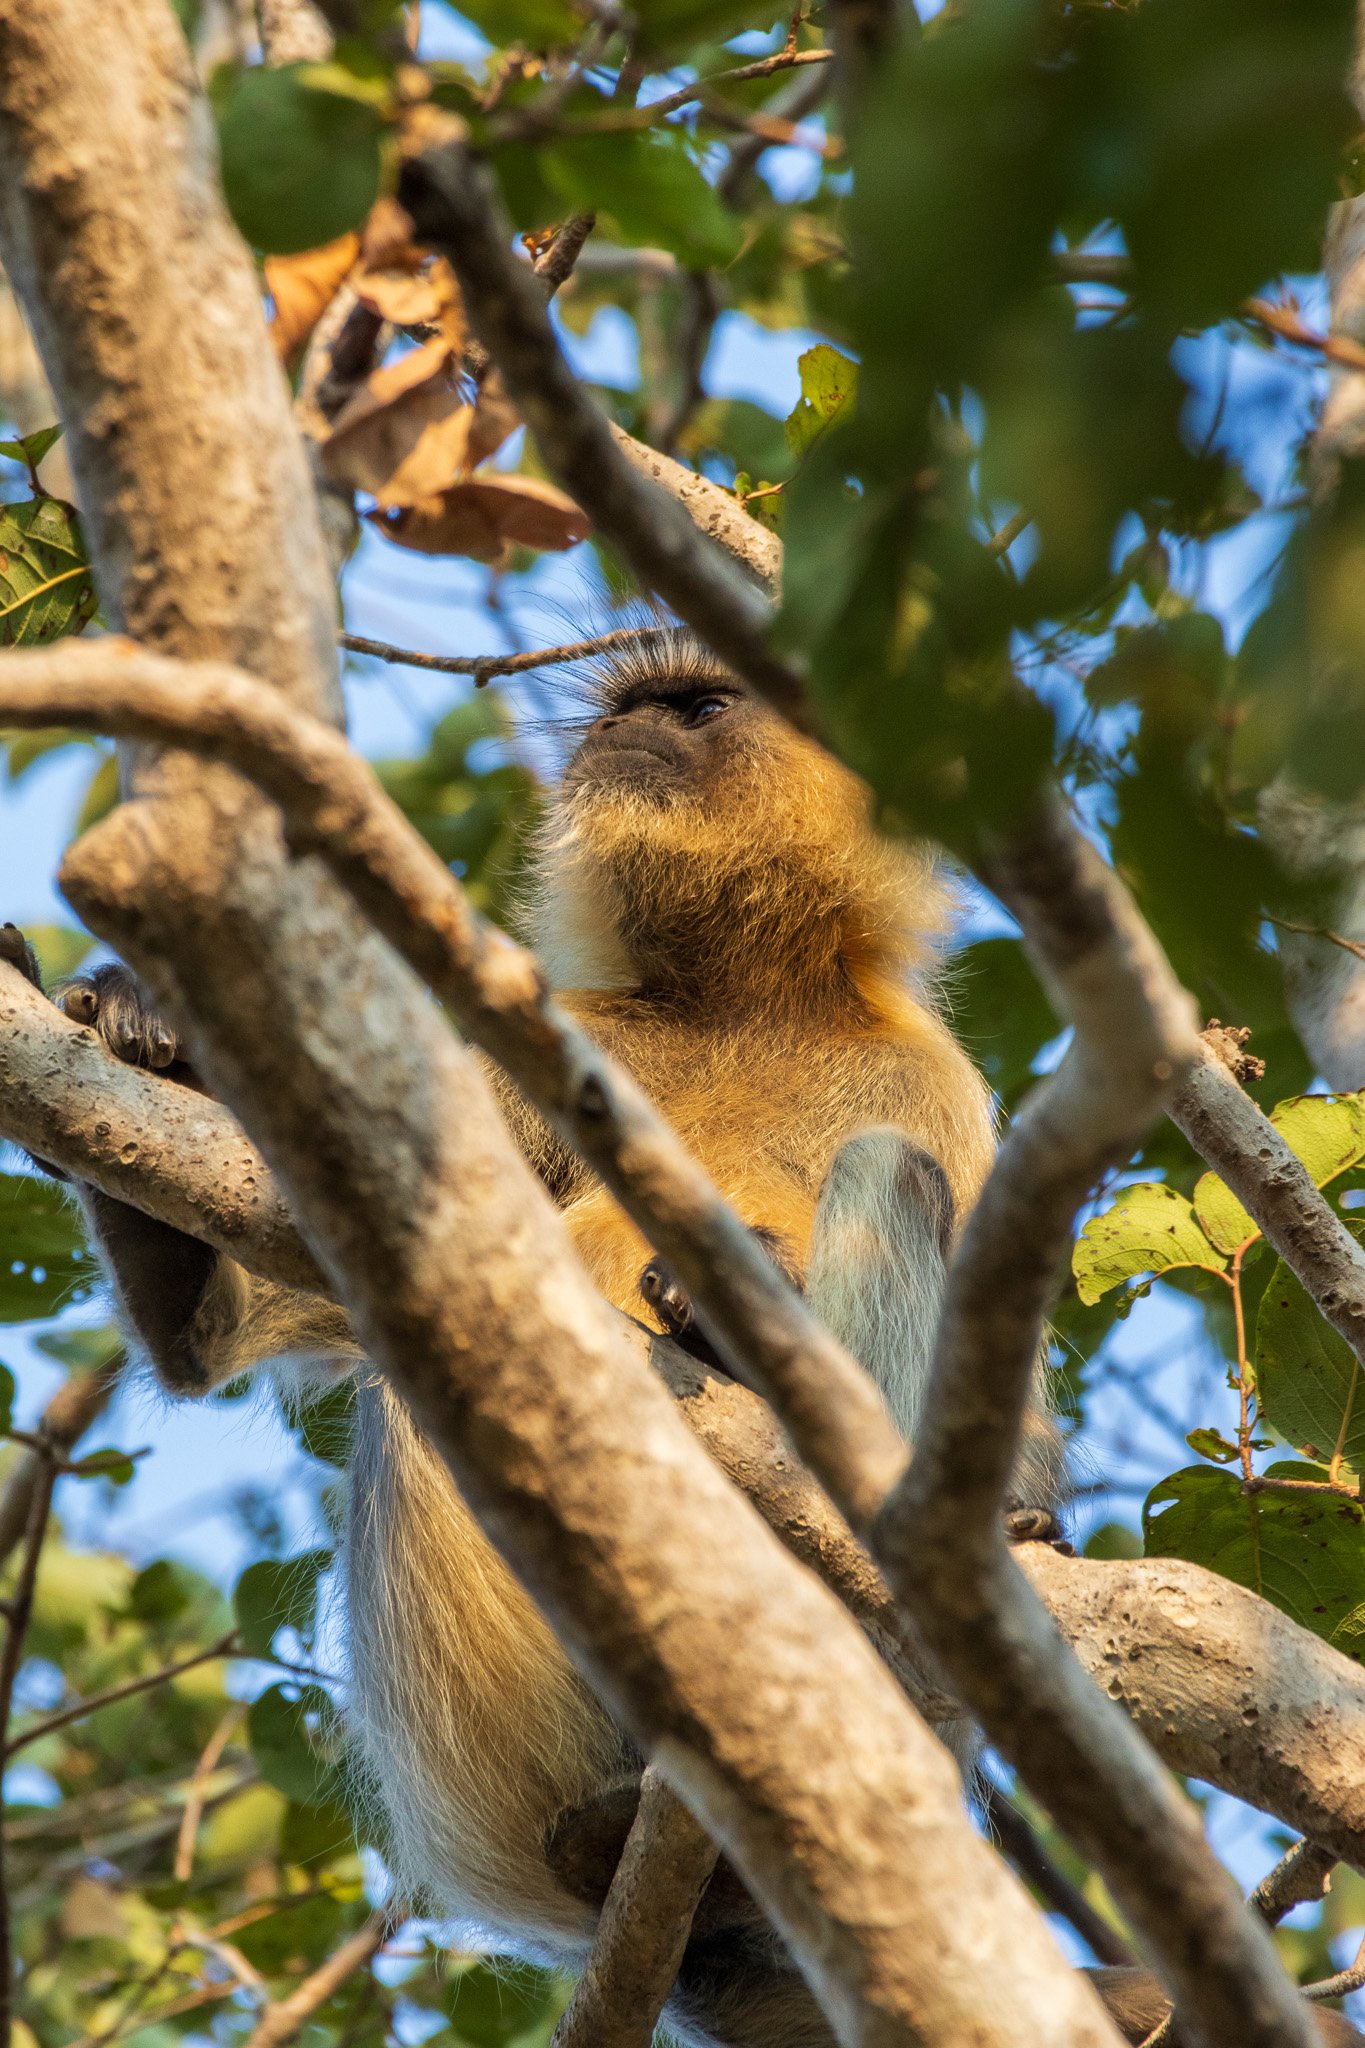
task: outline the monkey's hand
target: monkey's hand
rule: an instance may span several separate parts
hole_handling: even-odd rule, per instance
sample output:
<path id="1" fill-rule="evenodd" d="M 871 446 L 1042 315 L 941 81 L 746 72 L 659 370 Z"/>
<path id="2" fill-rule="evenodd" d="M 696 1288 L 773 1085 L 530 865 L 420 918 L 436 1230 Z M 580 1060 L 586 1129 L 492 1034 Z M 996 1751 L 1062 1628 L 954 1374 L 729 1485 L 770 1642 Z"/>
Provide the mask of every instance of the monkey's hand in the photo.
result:
<path id="1" fill-rule="evenodd" d="M 1043 1542 L 1064 1555 L 1075 1556 L 1074 1548 L 1066 1538 L 1063 1527 L 1057 1515 L 1050 1508 L 1026 1505 L 1014 1498 L 1006 1501 L 1004 1513 L 1004 1527 L 1007 1540 L 1012 1543 Z"/>
<path id="2" fill-rule="evenodd" d="M 121 963 L 109 963 L 70 978 L 52 991 L 52 1001 L 70 1020 L 93 1030 L 118 1060 L 167 1073 L 193 1087 L 199 1084 L 184 1059 L 178 1037 L 168 1022 L 159 1014 L 131 971 Z M 0 926 L 0 959 L 15 968 L 41 992 L 45 992 L 39 962 L 30 943 L 16 926 L 7 922 Z M 36 1157 L 34 1163 L 56 1179 L 68 1178 L 61 1170 Z"/>
<path id="3" fill-rule="evenodd" d="M 697 1327 L 691 1299 L 664 1260 L 656 1256 L 643 1269 L 638 1283 L 641 1296 L 658 1319 L 666 1334 L 692 1355 L 708 1365 L 718 1366 L 720 1362 L 710 1342 Z M 751 1233 L 763 1246 L 778 1267 L 800 1292 L 802 1280 L 793 1263 L 787 1242 L 778 1232 L 756 1225 Z"/>
<path id="4" fill-rule="evenodd" d="M 93 1029 L 117 1058 L 126 1063 L 162 1071 L 185 1064 L 178 1036 L 153 1005 L 130 969 L 116 961 L 70 978 L 52 991 L 52 1000 L 71 1021 Z M 40 992 L 45 992 L 37 954 L 20 929 L 8 922 L 0 926 L 0 959 L 19 970 Z"/>

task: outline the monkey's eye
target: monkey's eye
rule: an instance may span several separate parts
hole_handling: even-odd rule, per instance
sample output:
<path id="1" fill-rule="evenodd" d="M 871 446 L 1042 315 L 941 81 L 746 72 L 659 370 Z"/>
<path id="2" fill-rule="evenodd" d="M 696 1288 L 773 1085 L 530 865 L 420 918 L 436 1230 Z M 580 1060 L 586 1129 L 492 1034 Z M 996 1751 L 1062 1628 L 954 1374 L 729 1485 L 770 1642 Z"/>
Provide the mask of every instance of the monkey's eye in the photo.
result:
<path id="1" fill-rule="evenodd" d="M 710 694 L 693 700 L 684 707 L 681 716 L 681 723 L 688 728 L 696 727 L 729 709 L 729 698 L 722 694 Z"/>

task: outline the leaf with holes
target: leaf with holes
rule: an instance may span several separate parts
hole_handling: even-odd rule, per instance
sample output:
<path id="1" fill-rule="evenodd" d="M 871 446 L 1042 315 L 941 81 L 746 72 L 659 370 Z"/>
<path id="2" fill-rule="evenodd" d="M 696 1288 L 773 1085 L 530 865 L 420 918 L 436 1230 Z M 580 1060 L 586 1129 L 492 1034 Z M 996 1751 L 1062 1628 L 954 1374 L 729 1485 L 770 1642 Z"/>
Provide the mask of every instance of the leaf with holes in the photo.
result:
<path id="1" fill-rule="evenodd" d="M 1304 1095 L 1291 1097 L 1275 1106 L 1270 1120 L 1320 1188 L 1365 1156 L 1365 1090 L 1345 1095 Z M 1214 1173 L 1205 1173 L 1197 1182 L 1193 1196 L 1194 1208 L 1204 1231 L 1220 1249 L 1230 1252 L 1259 1233 L 1256 1224 L 1241 1203 Z"/>
<path id="2" fill-rule="evenodd" d="M 785 422 L 785 433 L 790 449 L 799 456 L 840 416 L 851 410 L 856 395 L 858 371 L 857 363 L 829 345 L 822 343 L 802 353 L 798 363 L 803 395 Z"/>
<path id="3" fill-rule="evenodd" d="M 1159 1183 L 1139 1183 L 1123 1188 L 1111 1206 L 1086 1224 L 1073 1251 L 1072 1267 L 1081 1301 L 1091 1305 L 1123 1282 L 1184 1267 L 1202 1267 L 1221 1272 L 1227 1261 L 1205 1234 L 1189 1201 L 1175 1190 Z"/>
<path id="4" fill-rule="evenodd" d="M 1352 1618 L 1365 1600 L 1365 1507 L 1343 1497 L 1297 1491 L 1244 1493 L 1238 1473 L 1205 1465 L 1182 1469 L 1157 1484 L 1144 1505 L 1143 1520 L 1146 1556 L 1184 1559 L 1204 1566 L 1260 1594 L 1306 1628 L 1332 1642 L 1357 1661 L 1365 1662 L 1365 1638 L 1350 1635 Z M 1264 1476 L 1309 1481 L 1326 1479 L 1325 1467 L 1298 1461 L 1273 1464 Z"/>
<path id="5" fill-rule="evenodd" d="M 1262 1298 L 1256 1326 L 1255 1370 L 1262 1417 L 1289 1443 L 1327 1461 L 1338 1454 L 1356 1473 L 1365 1468 L 1365 1394 L 1360 1363 L 1343 1337 L 1328 1322 L 1285 1262 L 1278 1261 Z M 1365 1243 L 1365 1224 L 1349 1225 L 1357 1239 Z"/>
<path id="6" fill-rule="evenodd" d="M 41 497 L 0 507 L 0 646 L 24 646 L 44 644 L 81 630 L 96 611 L 97 597 L 77 514 L 60 499 Z"/>

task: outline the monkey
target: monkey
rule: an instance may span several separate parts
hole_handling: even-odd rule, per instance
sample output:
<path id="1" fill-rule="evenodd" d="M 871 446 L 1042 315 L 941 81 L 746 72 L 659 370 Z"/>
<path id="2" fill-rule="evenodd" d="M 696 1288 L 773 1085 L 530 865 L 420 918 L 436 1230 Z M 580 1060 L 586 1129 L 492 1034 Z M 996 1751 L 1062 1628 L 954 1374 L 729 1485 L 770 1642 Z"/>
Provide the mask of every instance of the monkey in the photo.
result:
<path id="1" fill-rule="evenodd" d="M 938 967 L 953 908 L 950 887 L 928 854 L 879 836 L 867 787 L 816 742 L 798 732 L 681 630 L 617 656 L 598 674 L 593 709 L 536 837 L 523 922 L 563 1006 L 641 1083 L 749 1226 L 882 1387 L 895 1420 L 914 1440 L 950 1244 L 992 1161 L 994 1137 L 990 1092 L 943 1017 Z M 545 1621 L 478 1528 L 446 1469 L 381 1376 L 368 1367 L 339 1306 L 257 1280 L 208 1247 L 89 1188 L 80 1194 L 130 1332 L 172 1394 L 200 1395 L 266 1361 L 302 1361 L 358 1381 L 343 1565 L 348 1613 L 351 1727 L 359 1795 L 371 1807 L 399 1891 L 498 1950 L 560 1965 L 582 1960 L 633 1810 L 643 1759 L 572 1668 Z M 722 1867 L 701 1910 L 666 2021 L 683 2039 L 727 2048 L 830 2048 L 830 2029 L 734 1875 Z M 587 1270 L 617 1308 L 704 1349 L 686 1296 L 612 1197 L 491 1061 L 484 1065 L 516 1140 L 554 1197 Z M 127 969 L 112 963 L 73 979 L 56 999 L 122 1057 L 198 1086 L 173 1027 L 156 1013 Z M 1020 1539 L 1057 1536 L 1057 1435 L 1040 1404 L 1030 1423 L 1008 1527 Z"/>

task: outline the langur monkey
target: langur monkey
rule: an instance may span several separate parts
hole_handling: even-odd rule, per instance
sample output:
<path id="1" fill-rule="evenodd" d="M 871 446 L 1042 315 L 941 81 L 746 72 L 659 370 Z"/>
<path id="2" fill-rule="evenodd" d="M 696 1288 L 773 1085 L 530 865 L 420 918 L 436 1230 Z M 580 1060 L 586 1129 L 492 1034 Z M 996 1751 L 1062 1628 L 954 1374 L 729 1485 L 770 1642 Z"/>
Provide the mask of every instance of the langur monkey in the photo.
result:
<path id="1" fill-rule="evenodd" d="M 931 983 L 951 904 L 930 859 L 877 837 L 865 788 L 679 632 L 612 663 L 538 840 L 526 924 L 566 1008 L 638 1079 L 737 1209 L 883 1388 L 900 1426 L 913 1438 L 954 1219 L 974 1200 L 994 1151 L 989 1092 L 935 1006 Z M 198 1242 L 88 1188 L 82 1196 L 133 1334 L 172 1393 L 201 1394 L 267 1359 L 320 1360 L 359 1372 L 345 1560 L 357 1772 L 401 1891 L 473 1929 L 489 1946 L 571 1965 L 582 1957 L 633 1806 L 641 1760 L 572 1669 L 549 1629 L 481 1532 L 395 1394 L 365 1366 L 340 1308 L 257 1280 Z M 739 2048 L 792 2048 L 833 2042 L 827 2026 L 732 1876 L 723 1870 L 701 1912 L 667 2023 L 687 2038 Z M 612 1303 L 696 1344 L 688 1302 L 612 1198 L 493 1067 L 488 1070 L 518 1141 L 559 1203 L 584 1263 Z M 57 997 L 67 1014 L 95 1027 L 119 1056 L 185 1077 L 175 1037 L 122 966 L 100 966 Z M 1021 1465 L 1016 1535 L 1054 1534 L 1053 1430 L 1039 1409 Z"/>

